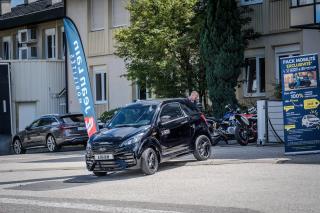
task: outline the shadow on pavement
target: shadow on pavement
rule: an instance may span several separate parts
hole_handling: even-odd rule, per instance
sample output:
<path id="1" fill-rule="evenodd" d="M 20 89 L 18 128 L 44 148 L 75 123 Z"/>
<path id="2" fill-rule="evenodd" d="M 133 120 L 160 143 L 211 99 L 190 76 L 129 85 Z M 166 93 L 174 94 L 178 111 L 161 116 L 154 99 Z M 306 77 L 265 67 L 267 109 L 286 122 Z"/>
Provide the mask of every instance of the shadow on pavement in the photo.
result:
<path id="1" fill-rule="evenodd" d="M 114 172 L 110 172 L 107 176 L 103 177 L 98 177 L 92 174 L 86 175 L 69 176 L 65 176 L 46 178 L 29 179 L 16 181 L 0 182 L 0 185 L 19 184 L 18 186 L 9 187 L 5 189 L 16 190 L 39 191 L 46 191 L 62 189 L 82 186 L 96 183 L 100 182 L 125 180 L 138 178 L 142 178 L 146 176 L 139 170 L 125 170 L 127 171 Z M 169 162 L 160 166 L 158 173 L 168 170 L 176 168 L 184 165 L 187 161 L 183 162 L 179 162 L 179 165 Z"/>

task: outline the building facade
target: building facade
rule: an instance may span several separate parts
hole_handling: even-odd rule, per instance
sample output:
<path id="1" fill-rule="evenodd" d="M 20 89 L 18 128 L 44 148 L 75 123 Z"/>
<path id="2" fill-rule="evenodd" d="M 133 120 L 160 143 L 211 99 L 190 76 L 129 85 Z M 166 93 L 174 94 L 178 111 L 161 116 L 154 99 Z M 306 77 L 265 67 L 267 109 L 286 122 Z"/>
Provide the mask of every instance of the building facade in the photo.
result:
<path id="1" fill-rule="evenodd" d="M 237 88 L 237 96 L 241 104 L 253 105 L 257 99 L 278 99 L 280 90 L 279 87 L 281 80 L 281 75 L 279 67 L 279 59 L 283 57 L 293 56 L 302 54 L 317 53 L 320 51 L 320 35 L 319 31 L 310 29 L 302 29 L 291 28 L 290 24 L 292 17 L 290 16 L 291 0 L 252 0 L 243 2 L 254 10 L 247 15 L 253 19 L 249 26 L 262 35 L 257 39 L 249 42 L 249 46 L 245 49 L 245 58 L 246 66 L 239 79 L 239 88 Z M 302 6 L 310 4 L 311 0 L 299 0 Z M 300 14 L 307 14 L 300 10 Z M 298 2 L 293 0 L 293 7 L 295 7 L 294 2 Z"/>
<path id="2" fill-rule="evenodd" d="M 98 117 L 105 111 L 126 105 L 137 98 L 134 85 L 124 77 L 126 70 L 124 60 L 114 55 L 116 45 L 114 35 L 117 29 L 130 25 L 130 16 L 126 8 L 128 0 L 66 0 L 66 14 L 74 21 L 77 26 L 81 36 L 89 68 L 89 74 L 91 81 L 91 86 L 94 98 L 96 112 Z M 70 111 L 79 111 L 79 105 L 75 93 L 71 71 L 69 73 L 68 79 L 69 83 L 68 91 Z M 71 69 L 69 63 L 68 67 Z"/>
<path id="3" fill-rule="evenodd" d="M 44 114 L 59 113 L 66 113 L 66 85 L 64 36 L 64 32 L 62 19 L 64 15 L 64 4 L 62 0 L 41 0 L 37 1 L 31 0 L 16 1 L 1 0 L 0 27 L 0 63 L 3 68 L 8 67 L 9 79 L 1 81 L 1 87 L 9 86 L 8 101 L 3 98 L 6 94 L 2 96 L 0 111 L 11 115 L 6 118 L 9 118 L 0 124 L 1 125 L 11 125 L 11 131 L 1 132 L 0 134 L 14 135 L 18 131 L 22 130 L 36 118 Z M 1 72 L 7 71 L 2 69 Z"/>

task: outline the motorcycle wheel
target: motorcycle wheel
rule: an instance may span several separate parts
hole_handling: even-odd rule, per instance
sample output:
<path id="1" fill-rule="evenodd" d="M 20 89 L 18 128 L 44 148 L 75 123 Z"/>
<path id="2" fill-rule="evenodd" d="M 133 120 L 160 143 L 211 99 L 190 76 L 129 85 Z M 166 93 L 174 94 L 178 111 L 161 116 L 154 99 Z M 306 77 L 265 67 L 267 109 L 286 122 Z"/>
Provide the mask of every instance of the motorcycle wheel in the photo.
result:
<path id="1" fill-rule="evenodd" d="M 242 127 L 236 127 L 235 132 L 235 137 L 237 141 L 240 145 L 244 146 L 248 145 L 249 141 L 249 137 L 247 129 Z"/>

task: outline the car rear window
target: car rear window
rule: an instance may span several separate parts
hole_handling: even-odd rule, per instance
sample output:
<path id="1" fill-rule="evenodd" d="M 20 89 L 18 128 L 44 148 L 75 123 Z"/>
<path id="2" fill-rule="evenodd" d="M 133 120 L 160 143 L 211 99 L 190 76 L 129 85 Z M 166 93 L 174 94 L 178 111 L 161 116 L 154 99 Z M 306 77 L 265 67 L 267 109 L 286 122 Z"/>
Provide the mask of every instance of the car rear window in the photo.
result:
<path id="1" fill-rule="evenodd" d="M 61 117 L 62 121 L 67 124 L 78 123 L 83 123 L 84 121 L 84 117 L 81 115 L 69 115 L 71 116 L 67 116 Z"/>

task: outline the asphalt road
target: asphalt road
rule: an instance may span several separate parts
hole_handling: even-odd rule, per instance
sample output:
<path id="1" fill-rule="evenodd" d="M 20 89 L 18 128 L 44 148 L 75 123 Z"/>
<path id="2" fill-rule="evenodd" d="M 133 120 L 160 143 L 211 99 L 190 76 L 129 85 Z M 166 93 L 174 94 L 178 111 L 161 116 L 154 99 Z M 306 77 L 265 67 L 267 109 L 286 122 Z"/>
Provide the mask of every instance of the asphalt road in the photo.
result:
<path id="1" fill-rule="evenodd" d="M 140 171 L 130 171 L 110 174 L 106 177 L 95 177 L 85 169 L 83 158 L 84 150 L 77 148 L 67 148 L 63 152 L 49 153 L 44 150 L 38 150 L 26 155 L 0 156 L 0 212 L 7 213 L 15 212 L 34 213 L 50 212 L 55 213 L 67 212 L 71 213 L 98 212 L 163 213 L 192 212 L 237 213 L 246 212 L 250 213 L 267 212 L 320 212 L 319 192 L 320 188 L 320 155 L 313 155 L 288 157 L 283 155 L 283 147 L 279 146 L 258 147 L 254 146 L 242 147 L 235 145 L 223 145 L 214 148 L 213 154 L 214 158 L 205 162 L 197 162 L 190 156 L 164 163 L 160 168 L 159 172 L 151 176 L 142 175 Z"/>

